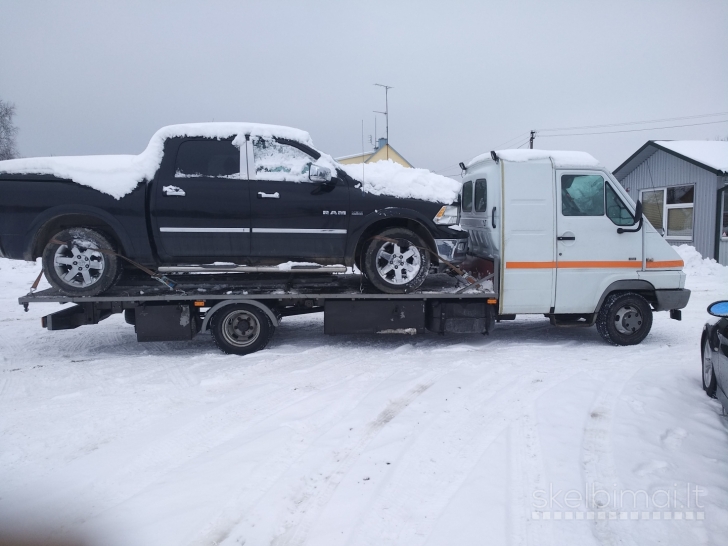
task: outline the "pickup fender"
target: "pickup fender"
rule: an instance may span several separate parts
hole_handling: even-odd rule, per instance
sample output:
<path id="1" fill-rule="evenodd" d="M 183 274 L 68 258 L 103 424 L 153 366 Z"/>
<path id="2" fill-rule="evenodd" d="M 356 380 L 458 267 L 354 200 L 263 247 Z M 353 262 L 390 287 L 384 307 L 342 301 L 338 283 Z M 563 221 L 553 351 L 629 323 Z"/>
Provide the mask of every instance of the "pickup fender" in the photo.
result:
<path id="1" fill-rule="evenodd" d="M 47 224 L 55 218 L 72 215 L 81 215 L 93 217 L 107 225 L 113 231 L 109 235 L 115 238 L 121 245 L 120 251 L 126 255 L 135 256 L 135 248 L 126 230 L 118 220 L 112 215 L 100 208 L 86 205 L 60 205 L 44 210 L 27 229 L 24 239 L 24 259 L 33 260 L 35 251 L 42 253 L 42 248 L 36 249 L 37 245 L 44 245 L 44 241 L 39 241 L 38 238 Z"/>

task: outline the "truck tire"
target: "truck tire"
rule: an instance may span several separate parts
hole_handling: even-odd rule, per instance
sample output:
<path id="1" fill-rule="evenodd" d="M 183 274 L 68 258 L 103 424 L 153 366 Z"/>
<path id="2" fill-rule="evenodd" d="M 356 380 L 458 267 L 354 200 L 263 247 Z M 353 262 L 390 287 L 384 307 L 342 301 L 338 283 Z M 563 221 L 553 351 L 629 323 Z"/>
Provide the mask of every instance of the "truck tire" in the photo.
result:
<path id="1" fill-rule="evenodd" d="M 716 398 L 717 382 L 715 375 L 712 357 L 713 357 L 713 353 L 708 336 L 704 336 L 702 352 L 702 380 L 703 388 L 707 395 L 712 398 Z"/>
<path id="2" fill-rule="evenodd" d="M 254 306 L 243 304 L 232 304 L 223 307 L 216 312 L 211 320 L 211 332 L 216 345 L 222 351 L 228 354 L 246 355 L 264 349 L 270 341 L 275 329 L 268 315 L 262 310 Z"/>
<path id="3" fill-rule="evenodd" d="M 50 284 L 66 295 L 77 296 L 95 296 L 105 291 L 115 283 L 121 268 L 118 257 L 108 252 L 100 252 L 99 250 L 114 252 L 114 248 L 107 238 L 96 231 L 88 228 L 69 228 L 54 235 L 45 247 L 42 258 L 45 275 Z"/>
<path id="4" fill-rule="evenodd" d="M 609 294 L 599 311 L 596 323 L 597 329 L 602 338 L 610 344 L 623 346 L 640 344 L 648 334 L 652 325 L 652 310 L 646 299 L 638 294 L 629 292 Z"/>
<path id="5" fill-rule="evenodd" d="M 430 266 L 430 257 L 421 238 L 414 232 L 408 229 L 398 227 L 388 229 L 373 237 L 365 251 L 364 258 L 364 271 L 367 277 L 376 288 L 382 292 L 392 294 L 409 293 L 420 287 L 427 276 Z"/>

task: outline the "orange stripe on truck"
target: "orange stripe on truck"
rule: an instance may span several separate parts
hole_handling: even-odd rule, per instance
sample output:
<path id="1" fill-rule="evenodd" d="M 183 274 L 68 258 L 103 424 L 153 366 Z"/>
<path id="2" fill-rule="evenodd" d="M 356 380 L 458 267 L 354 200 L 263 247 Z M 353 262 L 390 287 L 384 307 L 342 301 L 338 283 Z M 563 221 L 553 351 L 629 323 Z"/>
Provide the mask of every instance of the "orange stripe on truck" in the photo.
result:
<path id="1" fill-rule="evenodd" d="M 512 261 L 506 262 L 506 269 L 533 269 L 572 268 L 628 268 L 641 269 L 642 261 L 629 260 L 627 261 L 572 261 L 550 262 L 545 261 L 535 262 L 516 262 Z M 648 261 L 646 265 L 648 269 L 671 268 L 678 267 L 682 268 L 684 264 L 683 260 L 670 260 L 668 261 Z"/>

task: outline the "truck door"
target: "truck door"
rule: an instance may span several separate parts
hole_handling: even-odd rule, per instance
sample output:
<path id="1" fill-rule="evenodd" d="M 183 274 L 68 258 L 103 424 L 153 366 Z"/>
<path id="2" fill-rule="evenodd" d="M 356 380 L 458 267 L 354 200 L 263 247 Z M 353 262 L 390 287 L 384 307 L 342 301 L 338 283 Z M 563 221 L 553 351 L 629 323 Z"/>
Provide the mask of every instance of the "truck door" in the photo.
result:
<path id="1" fill-rule="evenodd" d="M 232 143 L 232 139 L 221 140 L 204 138 L 196 138 L 182 141 L 178 147 L 172 168 L 162 169 L 154 181 L 150 201 L 150 209 L 152 229 L 158 253 L 163 261 L 170 263 L 202 260 L 207 262 L 227 260 L 240 262 L 250 254 L 250 208 L 249 185 L 244 168 L 241 175 L 241 150 Z"/>
<path id="2" fill-rule="evenodd" d="M 612 183 L 605 174 L 597 171 L 565 171 L 557 171 L 556 187 L 557 191 L 557 271 L 555 313 L 590 313 L 595 311 L 596 303 L 608 285 L 617 280 L 637 278 L 637 270 L 641 269 L 642 254 L 641 232 L 618 233 L 619 226 L 628 227 L 634 224 L 633 212 L 625 205 L 625 201 L 620 197 L 621 189 Z"/>
<path id="3" fill-rule="evenodd" d="M 255 180 L 251 180 L 252 212 L 252 255 L 258 257 L 277 257 L 285 261 L 292 259 L 306 259 L 314 261 L 318 258 L 336 259 L 343 263 L 349 220 L 349 188 L 346 181 L 337 178 L 336 172 L 331 172 L 332 178 L 330 182 L 311 182 L 309 176 L 309 168 L 317 160 L 302 148 L 275 140 L 255 138 L 253 142 L 253 167 L 250 171 L 255 173 Z"/>

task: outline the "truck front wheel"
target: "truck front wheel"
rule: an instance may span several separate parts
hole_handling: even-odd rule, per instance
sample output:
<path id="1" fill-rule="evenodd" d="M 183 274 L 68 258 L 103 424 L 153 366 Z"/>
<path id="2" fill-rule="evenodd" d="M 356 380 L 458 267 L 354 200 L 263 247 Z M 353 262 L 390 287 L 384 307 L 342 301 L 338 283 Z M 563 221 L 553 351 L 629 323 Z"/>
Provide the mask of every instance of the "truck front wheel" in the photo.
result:
<path id="1" fill-rule="evenodd" d="M 95 296 L 107 290 L 117 279 L 120 267 L 112 245 L 103 235 L 89 228 L 70 228 L 55 234 L 45 247 L 42 258 L 45 275 L 50 284 L 66 295 L 77 296 Z"/>
<path id="2" fill-rule="evenodd" d="M 652 325 L 652 310 L 646 299 L 637 293 L 616 293 L 608 296 L 599 311 L 596 323 L 597 330 L 603 339 L 609 343 L 622 346 L 639 344 L 648 334 Z"/>
<path id="3" fill-rule="evenodd" d="M 408 293 L 420 287 L 424 281 L 428 273 L 430 265 L 430 257 L 421 238 L 414 232 L 405 228 L 390 228 L 373 237 L 364 254 L 364 270 L 368 278 L 376 288 L 385 293 Z"/>

